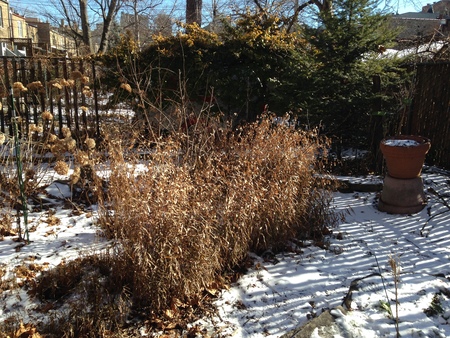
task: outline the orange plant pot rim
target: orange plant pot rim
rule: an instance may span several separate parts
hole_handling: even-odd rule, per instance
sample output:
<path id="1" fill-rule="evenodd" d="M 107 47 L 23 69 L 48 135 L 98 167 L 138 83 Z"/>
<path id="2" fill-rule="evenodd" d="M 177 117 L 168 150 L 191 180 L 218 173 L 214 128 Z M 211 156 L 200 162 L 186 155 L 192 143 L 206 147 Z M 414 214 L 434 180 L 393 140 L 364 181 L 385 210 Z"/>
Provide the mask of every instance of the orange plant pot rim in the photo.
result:
<path id="1" fill-rule="evenodd" d="M 381 141 L 380 145 L 380 149 L 386 161 L 388 174 L 396 178 L 412 178 L 420 176 L 422 167 L 424 163 L 425 157 L 431 147 L 431 143 L 430 139 L 421 136 L 413 135 L 397 135 L 399 136 L 388 137 Z M 385 144 L 390 140 L 410 140 L 415 141 L 414 144 L 403 143 L 395 144 Z"/>

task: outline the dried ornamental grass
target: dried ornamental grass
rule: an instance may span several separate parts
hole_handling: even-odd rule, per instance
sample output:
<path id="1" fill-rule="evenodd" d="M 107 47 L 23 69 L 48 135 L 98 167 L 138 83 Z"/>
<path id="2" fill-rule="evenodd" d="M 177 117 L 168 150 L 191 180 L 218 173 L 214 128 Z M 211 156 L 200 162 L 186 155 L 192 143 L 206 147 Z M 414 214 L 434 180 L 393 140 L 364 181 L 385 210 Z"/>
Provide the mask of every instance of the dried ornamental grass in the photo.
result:
<path id="1" fill-rule="evenodd" d="M 115 205 L 113 215 L 104 219 L 111 223 L 112 227 L 108 225 L 108 231 L 113 232 L 116 237 L 123 239 L 127 243 L 123 247 L 123 257 L 136 266 L 133 273 L 135 301 L 141 305 L 151 303 L 156 310 L 167 307 L 175 295 L 185 296 L 184 301 L 206 287 L 207 283 L 213 279 L 215 259 L 215 245 L 210 234 L 200 219 L 195 219 L 190 211 L 194 207 L 191 203 L 192 186 L 187 168 L 180 167 L 170 162 L 161 164 L 165 169 L 149 167 L 147 172 L 141 173 L 137 179 L 124 163 L 113 163 L 114 170 L 109 183 L 109 204 Z"/>
<path id="2" fill-rule="evenodd" d="M 112 172 L 109 182 L 108 201 L 103 204 L 99 222 L 110 235 L 118 239 L 128 264 L 133 264 L 134 300 L 142 306 L 151 305 L 157 312 L 169 307 L 173 297 L 187 301 L 212 282 L 218 273 L 233 266 L 243 260 L 249 251 L 281 247 L 294 238 L 305 238 L 327 226 L 327 212 L 323 211 L 327 206 L 326 195 L 318 192 L 312 168 L 321 145 L 316 136 L 287 128 L 273 126 L 269 118 L 259 122 L 234 133 L 229 130 L 215 131 L 205 128 L 192 136 L 175 135 L 157 146 L 146 171 L 137 175 L 125 160 L 119 145 L 116 141 L 109 153 L 113 155 L 111 164 Z M 315 223 L 311 223 L 312 217 L 316 217 Z"/>

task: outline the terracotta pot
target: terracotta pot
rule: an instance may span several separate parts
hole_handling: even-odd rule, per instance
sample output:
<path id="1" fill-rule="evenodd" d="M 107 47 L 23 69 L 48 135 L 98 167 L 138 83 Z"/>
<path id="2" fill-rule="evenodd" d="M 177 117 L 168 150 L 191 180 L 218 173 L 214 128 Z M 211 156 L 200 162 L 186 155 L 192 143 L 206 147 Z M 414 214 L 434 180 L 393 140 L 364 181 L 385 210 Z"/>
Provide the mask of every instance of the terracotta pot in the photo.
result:
<path id="1" fill-rule="evenodd" d="M 381 141 L 380 145 L 380 149 L 385 159 L 388 173 L 391 177 L 403 179 L 410 179 L 420 176 L 425 159 L 425 157 L 431 147 L 431 143 L 429 139 L 424 137 L 412 135 L 400 135 L 387 138 Z"/>

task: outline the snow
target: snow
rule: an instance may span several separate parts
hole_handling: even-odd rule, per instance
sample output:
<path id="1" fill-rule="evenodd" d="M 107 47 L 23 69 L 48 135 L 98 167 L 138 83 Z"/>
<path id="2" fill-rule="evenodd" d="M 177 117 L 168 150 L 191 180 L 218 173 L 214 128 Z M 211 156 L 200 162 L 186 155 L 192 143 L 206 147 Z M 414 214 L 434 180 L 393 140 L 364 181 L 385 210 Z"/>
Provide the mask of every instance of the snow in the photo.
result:
<path id="1" fill-rule="evenodd" d="M 328 329 L 328 337 L 396 337 L 395 321 L 381 305 L 388 302 L 395 317 L 396 310 L 394 278 L 389 259 L 395 259 L 400 267 L 398 287 L 398 311 L 400 336 L 405 338 L 428 337 L 450 337 L 450 210 L 448 206 L 450 193 L 450 179 L 447 172 L 433 168 L 425 168 L 422 173 L 429 204 L 419 213 L 412 215 L 390 215 L 377 210 L 377 192 L 334 193 L 333 209 L 346 215 L 321 248 L 307 241 L 295 250 L 275 255 L 254 256 L 254 264 L 242 277 L 227 290 L 223 290 L 215 302 L 217 314 L 191 324 L 201 326 L 213 337 L 259 338 L 266 337 L 280 337 L 327 310 L 335 317 L 335 325 Z M 99 252 L 110 244 L 99 235 L 100 231 L 95 225 L 96 209 L 79 211 L 68 208 L 64 199 L 70 200 L 70 188 L 56 179 L 47 189 L 48 196 L 42 201 L 52 207 L 46 211 L 29 213 L 30 244 L 23 246 L 13 240 L 16 236 L 5 236 L 0 243 L 0 269 L 7 271 L 3 279 L 11 278 L 14 267 L 33 261 L 49 268 L 82 255 Z M 34 311 L 39 302 L 31 297 L 21 288 L 2 291 L 0 306 L 0 323 L 13 315 L 20 315 L 25 323 L 32 322 L 41 315 Z M 381 177 L 339 177 L 339 180 L 371 183 L 379 181 Z M 432 305 L 433 297 L 438 297 L 442 311 L 429 316 L 424 312 Z M 343 305 L 345 297 L 351 310 L 342 312 L 338 306 Z M 325 337 L 322 330 L 315 329 L 310 337 Z M 158 335 L 141 328 L 142 336 Z M 351 285 L 357 286 L 349 293 Z M 59 221 L 53 222 L 55 216 Z"/>
<path id="2" fill-rule="evenodd" d="M 407 147 L 417 146 L 421 144 L 420 143 L 414 140 L 404 139 L 387 139 L 383 141 L 384 144 L 388 146 Z"/>
<path id="3" fill-rule="evenodd" d="M 386 51 L 378 55 L 379 58 L 403 58 L 411 56 L 419 56 L 425 58 L 430 58 L 444 47 L 445 47 L 445 43 L 442 41 L 438 41 L 436 42 L 431 42 L 423 44 L 419 46 L 405 49 L 398 50 L 394 49 L 386 49 Z"/>

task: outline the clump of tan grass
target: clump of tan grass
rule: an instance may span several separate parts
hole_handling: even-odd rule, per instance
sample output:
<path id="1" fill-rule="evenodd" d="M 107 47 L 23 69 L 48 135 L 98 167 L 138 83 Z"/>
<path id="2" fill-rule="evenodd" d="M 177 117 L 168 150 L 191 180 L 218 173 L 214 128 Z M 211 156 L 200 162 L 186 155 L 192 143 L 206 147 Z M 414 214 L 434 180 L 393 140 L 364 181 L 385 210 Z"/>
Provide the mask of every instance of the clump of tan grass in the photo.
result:
<path id="1" fill-rule="evenodd" d="M 39 311 L 46 314 L 46 320 L 39 324 L 39 332 L 47 337 L 96 337 L 103 336 L 114 337 L 114 332 L 125 325 L 132 307 L 128 299 L 127 280 L 121 280 L 121 275 L 113 276 L 111 273 L 115 264 L 114 255 L 92 253 L 91 255 L 81 257 L 71 261 L 63 262 L 55 268 L 47 271 L 38 277 L 35 284 L 31 287 L 29 293 L 37 296 L 42 301 Z"/>
<path id="2" fill-rule="evenodd" d="M 212 118 L 196 125 L 195 130 L 173 134 L 157 144 L 145 171 L 138 172 L 127 164 L 117 135 L 109 138 L 115 140 L 109 152 L 111 156 L 111 174 L 108 187 L 108 199 L 102 203 L 99 223 L 109 235 L 117 239 L 121 249 L 120 258 L 127 267 L 126 272 L 132 279 L 132 296 L 137 307 L 149 307 L 156 313 L 169 309 L 175 298 L 190 305 L 202 290 L 213 284 L 220 273 L 240 263 L 251 250 L 259 252 L 270 248 L 281 249 L 292 239 L 306 239 L 321 233 L 332 219 L 328 209 L 330 197 L 321 184 L 313 169 L 319 151 L 323 146 L 316 134 L 274 125 L 270 116 L 266 116 L 259 121 L 236 130 Z"/>

